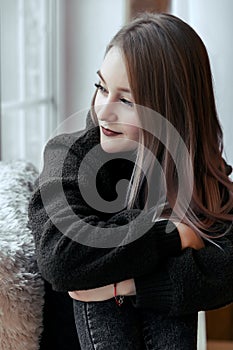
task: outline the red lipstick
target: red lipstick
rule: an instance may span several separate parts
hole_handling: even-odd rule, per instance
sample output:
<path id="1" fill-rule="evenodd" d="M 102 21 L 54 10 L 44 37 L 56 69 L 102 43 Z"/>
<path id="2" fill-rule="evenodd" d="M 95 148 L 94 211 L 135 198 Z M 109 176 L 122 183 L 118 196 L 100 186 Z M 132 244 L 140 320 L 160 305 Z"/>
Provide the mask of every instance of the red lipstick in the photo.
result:
<path id="1" fill-rule="evenodd" d="M 101 127 L 104 135 L 109 136 L 116 136 L 121 134 L 123 133 L 116 132 L 109 129 L 107 129 L 102 126 Z"/>

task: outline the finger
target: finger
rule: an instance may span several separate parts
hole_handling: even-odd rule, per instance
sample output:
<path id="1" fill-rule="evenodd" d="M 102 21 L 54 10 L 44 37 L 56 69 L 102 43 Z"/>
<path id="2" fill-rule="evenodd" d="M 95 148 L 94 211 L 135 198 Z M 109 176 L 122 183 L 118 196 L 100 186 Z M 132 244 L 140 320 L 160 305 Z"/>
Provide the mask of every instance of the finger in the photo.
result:
<path id="1" fill-rule="evenodd" d="M 73 299 L 80 300 L 80 296 L 81 297 L 78 292 L 74 291 L 70 292 L 68 292 L 69 296 Z"/>

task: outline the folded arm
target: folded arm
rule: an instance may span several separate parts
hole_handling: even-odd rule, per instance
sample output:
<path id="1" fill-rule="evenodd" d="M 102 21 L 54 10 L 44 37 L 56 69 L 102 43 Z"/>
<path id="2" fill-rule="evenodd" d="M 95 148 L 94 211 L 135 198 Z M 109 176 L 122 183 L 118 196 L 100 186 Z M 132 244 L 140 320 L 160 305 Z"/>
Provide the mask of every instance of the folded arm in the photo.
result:
<path id="1" fill-rule="evenodd" d="M 89 185 L 89 180 L 93 175 L 92 165 L 87 162 L 81 175 L 78 171 L 82 157 L 83 148 L 88 140 L 87 136 L 75 143 L 71 136 L 62 136 L 51 140 L 45 148 L 44 157 L 44 167 L 29 205 L 29 225 L 35 237 L 36 249 L 38 265 L 43 277 L 50 282 L 55 290 L 62 291 L 78 290 L 95 288 L 128 279 L 134 276 L 140 276 L 154 269 L 162 256 L 179 254 L 181 247 L 178 230 L 174 224 L 166 220 L 152 223 L 152 214 L 141 215 L 141 211 L 136 209 L 128 210 L 123 210 L 114 215 L 106 215 L 90 207 L 84 200 L 80 192 L 79 184 L 83 182 L 84 187 Z M 101 236 L 109 244 L 116 233 L 123 244 L 113 247 L 95 247 Z M 133 240 L 136 234 L 140 235 L 138 239 Z M 82 244 L 83 241 L 88 242 L 89 245 Z M 166 232 L 169 225 L 171 232 Z M 142 228 L 146 233 L 141 234 Z"/>
<path id="2" fill-rule="evenodd" d="M 182 254 L 176 257 L 169 257 L 160 268 L 155 268 L 155 270 L 143 276 L 135 277 L 134 281 L 136 288 L 135 306 L 141 308 L 149 307 L 162 313 L 167 313 L 171 315 L 180 315 L 189 314 L 203 310 L 209 310 L 224 306 L 233 301 L 233 232 L 231 231 L 223 237 L 217 240 L 221 248 L 207 242 L 205 248 L 199 250 L 195 250 L 190 248 L 184 250 Z"/>

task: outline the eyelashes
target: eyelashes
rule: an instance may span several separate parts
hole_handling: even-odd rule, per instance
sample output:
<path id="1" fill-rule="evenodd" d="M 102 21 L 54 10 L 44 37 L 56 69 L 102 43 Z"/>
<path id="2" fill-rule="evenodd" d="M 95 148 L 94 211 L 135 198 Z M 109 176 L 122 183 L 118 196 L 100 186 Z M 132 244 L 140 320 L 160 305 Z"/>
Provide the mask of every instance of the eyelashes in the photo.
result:
<path id="1" fill-rule="evenodd" d="M 97 83 L 94 84 L 97 89 L 103 93 L 107 93 L 107 91 L 101 84 Z"/>
<path id="2" fill-rule="evenodd" d="M 94 85 L 97 89 L 98 90 L 104 95 L 108 94 L 108 93 L 107 89 L 103 87 L 100 83 L 95 83 Z M 124 104 L 130 107 L 133 107 L 133 102 L 130 101 L 124 98 L 119 98 L 120 101 Z"/>
<path id="3" fill-rule="evenodd" d="M 130 101 L 124 98 L 121 98 L 120 101 L 127 105 L 131 107 L 133 107 L 133 102 Z"/>

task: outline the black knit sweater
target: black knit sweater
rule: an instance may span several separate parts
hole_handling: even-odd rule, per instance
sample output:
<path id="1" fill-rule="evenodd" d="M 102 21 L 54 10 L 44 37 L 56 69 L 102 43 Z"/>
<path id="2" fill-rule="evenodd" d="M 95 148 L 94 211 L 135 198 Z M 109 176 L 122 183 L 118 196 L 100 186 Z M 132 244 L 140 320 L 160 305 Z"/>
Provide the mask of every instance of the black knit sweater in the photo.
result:
<path id="1" fill-rule="evenodd" d="M 49 141 L 44 150 L 44 167 L 37 181 L 35 190 L 29 205 L 29 224 L 35 238 L 38 265 L 43 277 L 52 284 L 53 289 L 57 291 L 68 291 L 95 288 L 134 277 L 136 288 L 135 307 L 149 307 L 161 313 L 178 316 L 222 306 L 232 301 L 233 293 L 233 236 L 232 231 L 218 241 L 221 249 L 207 242 L 206 247 L 198 251 L 187 249 L 182 252 L 179 234 L 175 226 L 166 220 L 153 223 L 151 213 L 142 212 L 139 208 L 130 210 L 122 209 L 115 212 L 107 213 L 91 206 L 83 197 L 80 188 L 90 194 L 94 190 L 92 182 L 95 177 L 95 167 L 99 165 L 99 160 L 105 164 L 101 169 L 97 177 L 97 188 L 101 197 L 107 201 L 116 200 L 115 184 L 122 178 L 130 178 L 133 163 L 122 158 L 111 161 L 111 156 L 102 151 L 100 147 L 95 148 L 99 143 L 99 132 L 97 127 L 80 133 L 64 134 L 56 137 Z M 118 246 L 108 247 L 116 228 Z M 87 160 L 83 161 L 90 150 L 95 150 Z M 106 241 L 106 246 L 98 246 L 101 235 L 101 245 Z M 136 234 L 138 239 L 131 240 Z M 103 236 L 103 228 L 107 228 Z M 125 155 L 118 154 L 119 158 Z M 88 242 L 86 245 L 79 242 Z M 127 156 L 133 157 L 133 153 Z"/>

